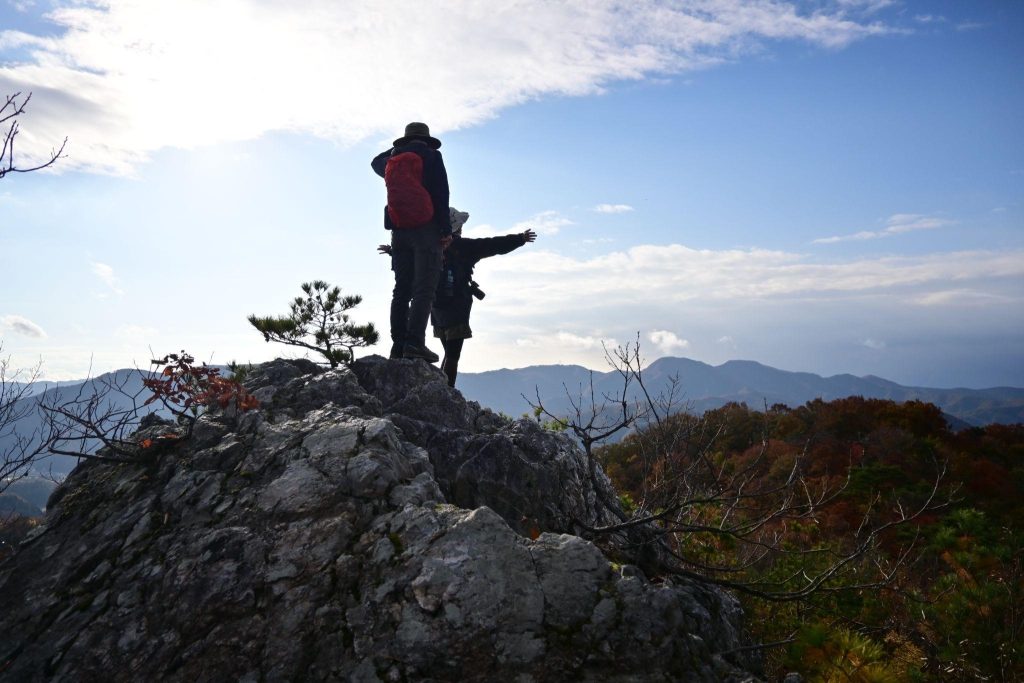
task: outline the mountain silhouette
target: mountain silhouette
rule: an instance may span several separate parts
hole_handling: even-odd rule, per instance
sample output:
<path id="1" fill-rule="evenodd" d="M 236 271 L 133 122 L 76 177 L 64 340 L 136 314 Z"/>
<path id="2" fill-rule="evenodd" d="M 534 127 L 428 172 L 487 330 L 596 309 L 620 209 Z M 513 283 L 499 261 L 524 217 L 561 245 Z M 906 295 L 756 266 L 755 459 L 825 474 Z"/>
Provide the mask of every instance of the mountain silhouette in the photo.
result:
<path id="1" fill-rule="evenodd" d="M 901 401 L 918 400 L 936 404 L 950 417 L 951 427 L 980 426 L 992 423 L 1024 423 L 1024 389 L 1009 387 L 981 389 L 954 388 L 950 389 L 904 386 L 879 377 L 842 374 L 826 377 L 811 373 L 785 371 L 749 360 L 732 360 L 717 366 L 686 358 L 664 357 L 653 362 L 643 371 L 644 383 L 654 395 L 667 390 L 673 378 L 678 378 L 679 401 L 691 411 L 700 412 L 734 402 L 744 403 L 755 409 L 780 403 L 795 407 L 815 399 L 828 401 L 853 396 Z M 563 414 L 570 410 L 569 396 L 589 395 L 589 383 L 592 375 L 596 395 L 613 394 L 621 388 L 621 377 L 614 371 L 598 372 L 574 365 L 543 365 L 475 373 L 459 373 L 459 387 L 465 396 L 497 411 L 516 416 L 532 410 L 530 404 L 539 398 L 551 413 Z"/>

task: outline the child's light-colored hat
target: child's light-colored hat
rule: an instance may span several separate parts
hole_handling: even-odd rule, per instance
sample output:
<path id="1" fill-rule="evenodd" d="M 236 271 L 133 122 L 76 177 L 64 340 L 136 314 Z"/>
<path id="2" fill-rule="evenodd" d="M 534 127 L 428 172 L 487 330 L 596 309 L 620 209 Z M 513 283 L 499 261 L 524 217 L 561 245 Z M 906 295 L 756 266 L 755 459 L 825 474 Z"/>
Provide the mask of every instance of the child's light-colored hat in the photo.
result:
<path id="1" fill-rule="evenodd" d="M 461 234 L 463 225 L 468 221 L 469 215 L 467 212 L 463 212 L 453 207 L 449 207 L 450 222 L 453 234 Z"/>

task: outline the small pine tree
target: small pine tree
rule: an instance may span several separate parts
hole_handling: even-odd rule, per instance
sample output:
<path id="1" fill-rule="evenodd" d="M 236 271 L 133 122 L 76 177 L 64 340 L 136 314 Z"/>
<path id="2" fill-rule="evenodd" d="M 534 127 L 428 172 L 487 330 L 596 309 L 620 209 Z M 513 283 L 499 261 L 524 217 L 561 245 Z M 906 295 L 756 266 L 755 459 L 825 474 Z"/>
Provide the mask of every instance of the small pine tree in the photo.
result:
<path id="1" fill-rule="evenodd" d="M 360 295 L 342 296 L 340 288 L 332 287 L 321 279 L 300 285 L 305 296 L 296 297 L 290 304 L 291 312 L 290 316 L 267 317 L 249 316 L 248 321 L 262 334 L 267 342 L 273 341 L 306 348 L 322 354 L 333 369 L 341 363 L 350 364 L 354 359 L 354 348 L 374 345 L 379 340 L 379 335 L 373 324 L 357 325 L 351 321 L 347 312 L 363 301 Z"/>

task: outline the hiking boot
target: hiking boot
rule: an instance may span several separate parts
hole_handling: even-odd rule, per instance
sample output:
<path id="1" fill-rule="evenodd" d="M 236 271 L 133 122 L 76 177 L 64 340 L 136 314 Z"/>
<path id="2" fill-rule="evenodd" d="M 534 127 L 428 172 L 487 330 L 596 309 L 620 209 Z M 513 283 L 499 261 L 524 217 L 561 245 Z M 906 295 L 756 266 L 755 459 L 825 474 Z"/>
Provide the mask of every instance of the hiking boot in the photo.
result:
<path id="1" fill-rule="evenodd" d="M 402 359 L 404 356 L 404 346 L 405 346 L 403 342 L 395 342 L 392 346 L 389 355 L 389 359 Z"/>
<path id="2" fill-rule="evenodd" d="M 410 344 L 405 344 L 403 357 L 407 359 L 423 359 L 430 363 L 436 363 L 440 357 L 424 345 Z"/>

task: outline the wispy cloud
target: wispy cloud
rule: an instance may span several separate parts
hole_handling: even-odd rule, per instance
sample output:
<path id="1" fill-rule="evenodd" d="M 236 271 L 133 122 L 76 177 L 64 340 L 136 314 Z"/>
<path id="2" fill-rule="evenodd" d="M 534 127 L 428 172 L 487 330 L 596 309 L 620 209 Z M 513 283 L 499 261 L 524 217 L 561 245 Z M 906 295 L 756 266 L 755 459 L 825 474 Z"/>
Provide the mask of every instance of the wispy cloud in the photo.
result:
<path id="1" fill-rule="evenodd" d="M 573 221 L 563 216 L 558 211 L 545 211 L 535 215 L 529 219 L 515 224 L 510 232 L 522 232 L 528 229 L 532 229 L 540 235 L 555 235 L 564 227 L 575 224 Z"/>
<path id="2" fill-rule="evenodd" d="M 878 1 L 806 8 L 802 1 L 708 0 L 691 5 L 650 0 L 555 3 L 539 0 L 481 5 L 469 0 L 429 3 L 308 1 L 301 4 L 258 0 L 211 3 L 205 0 L 154 3 L 147 0 L 57 1 L 47 16 L 57 27 L 57 36 L 2 31 L 0 42 L 22 45 L 17 62 L 0 58 L 0 91 L 34 90 L 32 127 L 25 125 L 21 139 L 25 162 L 47 155 L 54 141 L 69 135 L 75 150 L 57 172 L 77 167 L 112 173 L 129 173 L 155 150 L 254 139 L 269 131 L 300 131 L 344 144 L 396 134 L 408 120 L 425 120 L 439 133 L 480 124 L 506 108 L 549 95 L 576 96 L 598 93 L 614 82 L 661 77 L 733 59 L 769 41 L 794 40 L 834 49 L 869 36 L 895 33 L 892 28 L 862 13 L 885 5 Z"/>
<path id="3" fill-rule="evenodd" d="M 896 214 L 887 219 L 885 229 L 870 231 L 863 231 L 851 234 L 821 238 L 813 240 L 813 244 L 828 244 L 841 242 L 879 239 L 913 231 L 934 229 L 954 224 L 950 220 L 916 214 Z"/>
<path id="4" fill-rule="evenodd" d="M 507 233 L 494 226 L 487 224 L 480 224 L 473 226 L 467 226 L 463 228 L 462 235 L 469 238 L 481 238 L 492 237 L 502 235 Z"/>
<path id="5" fill-rule="evenodd" d="M 24 317 L 17 315 L 8 315 L 0 318 L 0 324 L 5 329 L 9 330 L 14 333 L 29 337 L 42 339 L 48 336 L 41 327 L 32 321 Z"/>
<path id="6" fill-rule="evenodd" d="M 1010 304 L 1014 302 L 1011 298 L 999 293 L 989 292 L 966 288 L 959 288 L 955 289 L 943 289 L 926 293 L 914 298 L 914 303 L 923 306 L 968 307 L 997 304 Z"/>
<path id="7" fill-rule="evenodd" d="M 884 341 L 871 338 L 866 338 L 862 343 L 862 345 L 868 348 L 875 350 L 881 350 L 885 348 L 886 344 Z"/>
<path id="8" fill-rule="evenodd" d="M 119 326 L 116 331 L 117 338 L 127 343 L 146 343 L 152 340 L 158 334 L 158 330 L 154 327 L 131 324 Z"/>
<path id="9" fill-rule="evenodd" d="M 473 226 L 467 225 L 463 230 L 463 236 L 471 238 L 482 238 L 522 232 L 528 229 L 534 230 L 540 236 L 551 236 L 557 234 L 563 227 L 574 225 L 573 221 L 562 215 L 557 211 L 549 210 L 538 213 L 526 220 L 516 223 L 508 229 L 504 229 L 488 224 L 481 224 Z"/>
<path id="10" fill-rule="evenodd" d="M 564 331 L 559 331 L 555 336 L 556 343 L 560 345 L 582 350 L 594 350 L 602 348 L 602 344 L 609 349 L 614 349 L 619 343 L 613 338 L 597 335 L 581 335 Z"/>
<path id="11" fill-rule="evenodd" d="M 592 209 L 599 213 L 612 214 L 616 214 L 630 212 L 634 210 L 634 207 L 626 204 L 599 204 Z"/>
<path id="12" fill-rule="evenodd" d="M 665 330 L 655 330 L 648 333 L 648 338 L 655 346 L 659 350 L 665 355 L 669 355 L 683 351 L 689 348 L 690 344 L 688 340 L 678 337 L 675 333 Z"/>
<path id="13" fill-rule="evenodd" d="M 582 311 L 615 311 L 622 307 L 644 306 L 664 311 L 688 302 L 698 303 L 803 298 L 819 299 L 853 297 L 898 296 L 906 303 L 928 305 L 927 294 L 969 287 L 979 291 L 1008 292 L 1019 299 L 1024 298 L 1024 250 L 954 252 L 904 257 L 861 258 L 842 262 L 820 262 L 806 255 L 757 249 L 716 251 L 694 249 L 678 244 L 665 245 L 643 245 L 590 258 L 562 255 L 538 248 L 525 255 L 517 252 L 489 264 L 488 278 L 516 284 L 495 298 L 490 310 L 503 309 L 507 314 L 519 316 L 525 311 L 544 311 L 554 317 Z"/>
<path id="14" fill-rule="evenodd" d="M 843 8 L 863 11 L 867 13 L 873 13 L 894 5 L 896 0 L 839 0 L 838 3 Z"/>
<path id="15" fill-rule="evenodd" d="M 98 262 L 92 262 L 91 267 L 92 273 L 104 283 L 109 289 L 113 293 L 120 296 L 124 293 L 120 286 L 119 278 L 116 276 L 112 267 L 106 264 Z"/>
<path id="16" fill-rule="evenodd" d="M 26 12 L 34 7 L 36 4 L 35 0 L 7 0 L 7 4 L 16 11 L 22 13 Z"/>
<path id="17" fill-rule="evenodd" d="M 915 15 L 914 20 L 920 23 L 927 24 L 945 23 L 947 20 L 944 16 L 938 15 L 924 14 L 922 15 Z"/>

